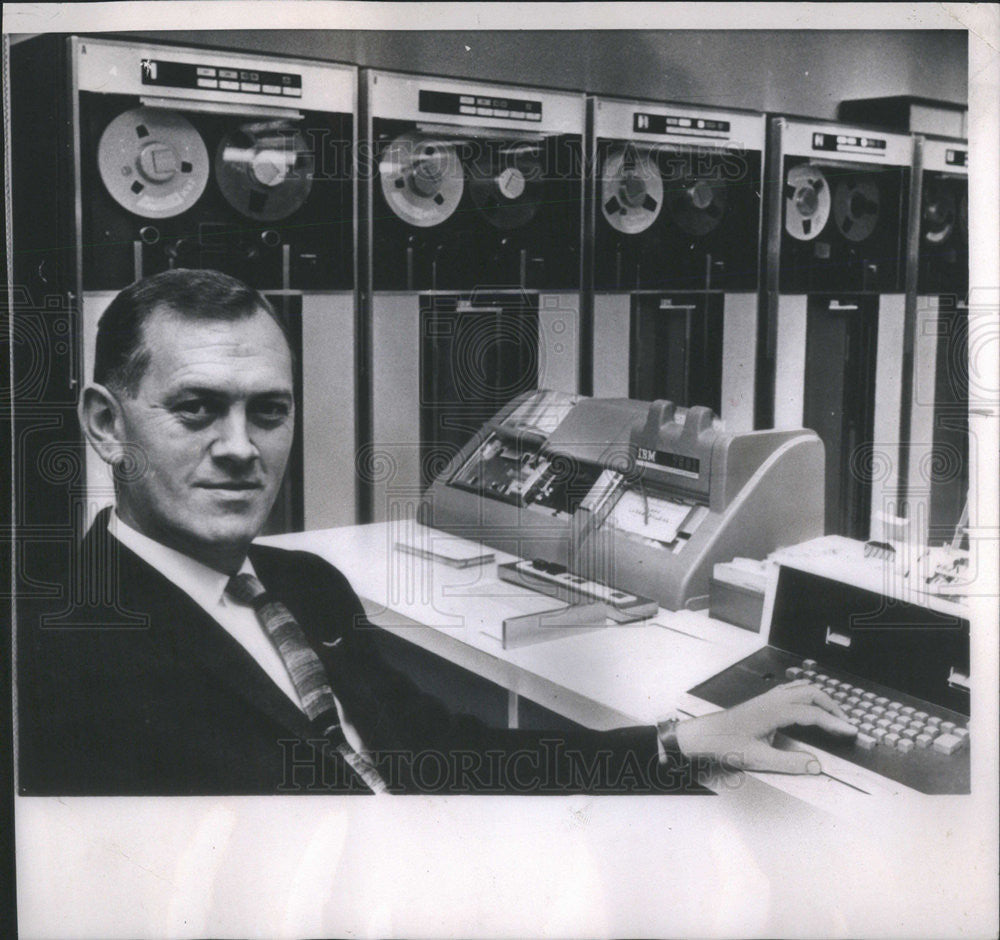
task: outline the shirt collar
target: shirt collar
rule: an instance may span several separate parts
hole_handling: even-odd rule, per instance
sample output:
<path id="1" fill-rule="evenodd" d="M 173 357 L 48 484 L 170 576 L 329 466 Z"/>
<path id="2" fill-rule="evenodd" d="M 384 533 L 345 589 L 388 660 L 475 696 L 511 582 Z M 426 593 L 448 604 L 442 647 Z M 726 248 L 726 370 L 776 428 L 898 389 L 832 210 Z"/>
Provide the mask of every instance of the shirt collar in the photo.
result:
<path id="1" fill-rule="evenodd" d="M 224 592 L 230 576 L 217 571 L 180 552 L 144 535 L 127 524 L 114 511 L 109 515 L 108 532 L 188 595 L 205 609 L 230 604 Z M 256 574 L 248 558 L 244 558 L 238 573 Z"/>

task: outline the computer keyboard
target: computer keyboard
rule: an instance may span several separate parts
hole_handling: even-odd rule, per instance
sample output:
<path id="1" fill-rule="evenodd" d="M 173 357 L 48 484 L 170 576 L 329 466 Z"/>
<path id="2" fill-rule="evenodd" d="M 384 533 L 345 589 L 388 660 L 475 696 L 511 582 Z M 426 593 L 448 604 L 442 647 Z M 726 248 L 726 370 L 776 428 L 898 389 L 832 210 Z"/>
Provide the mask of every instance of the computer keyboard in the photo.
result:
<path id="1" fill-rule="evenodd" d="M 891 747 L 904 754 L 914 750 L 930 748 L 949 757 L 969 744 L 969 730 L 967 726 L 883 695 L 879 695 L 862 685 L 854 685 L 849 681 L 835 678 L 823 673 L 815 660 L 805 659 L 801 665 L 788 667 L 784 672 L 788 680 L 807 679 L 811 685 L 824 691 L 834 699 L 847 714 L 847 720 L 859 729 L 854 744 L 863 750 L 871 750 L 879 746 Z"/>
<path id="2" fill-rule="evenodd" d="M 925 794 L 968 793 L 970 788 L 970 730 L 967 716 L 813 660 L 769 646 L 764 648 L 690 690 L 691 694 L 722 708 L 730 708 L 789 680 L 804 679 L 831 695 L 858 730 L 857 736 L 839 737 L 812 726 L 794 726 L 784 729 L 784 735 L 818 750 L 826 752 Z"/>

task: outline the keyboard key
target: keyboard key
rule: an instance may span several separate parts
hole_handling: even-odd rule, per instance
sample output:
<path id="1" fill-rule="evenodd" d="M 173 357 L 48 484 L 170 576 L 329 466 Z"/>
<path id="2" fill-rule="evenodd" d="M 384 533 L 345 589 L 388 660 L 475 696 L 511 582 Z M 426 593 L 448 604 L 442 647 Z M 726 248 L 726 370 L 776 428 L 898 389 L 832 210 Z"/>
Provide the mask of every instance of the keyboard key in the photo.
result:
<path id="1" fill-rule="evenodd" d="M 966 728 L 962 728 L 956 727 L 952 733 L 954 736 L 959 737 L 963 739 L 968 739 L 969 735 L 969 730 Z"/>
<path id="2" fill-rule="evenodd" d="M 910 727 L 908 727 L 903 729 L 901 733 L 903 737 L 913 740 L 917 737 L 919 733 L 917 729 Z"/>
<path id="3" fill-rule="evenodd" d="M 916 710 L 913 706 L 904 706 L 899 709 L 901 714 L 909 716 L 914 714 Z"/>
<path id="4" fill-rule="evenodd" d="M 785 671 L 786 678 L 792 680 L 798 678 L 803 674 L 803 669 L 796 667 L 790 667 Z"/>
<path id="5" fill-rule="evenodd" d="M 881 697 L 876 697 L 875 701 L 876 705 L 884 706 L 888 706 L 890 701 L 888 698 L 880 696 Z"/>
<path id="6" fill-rule="evenodd" d="M 829 676 L 822 674 L 816 674 L 816 681 L 824 683 L 829 680 Z"/>
<path id="7" fill-rule="evenodd" d="M 803 677 L 808 678 L 811 680 L 816 678 L 816 672 L 810 669 L 803 672 Z"/>
<path id="8" fill-rule="evenodd" d="M 936 727 L 940 726 L 942 719 L 936 716 L 930 716 L 927 720 L 927 725 Z"/>
<path id="9" fill-rule="evenodd" d="M 856 707 L 850 710 L 850 715 L 855 717 L 862 718 L 867 715 L 867 711 L 862 708 Z"/>
<path id="10" fill-rule="evenodd" d="M 857 745 L 863 749 L 870 750 L 876 746 L 878 742 L 876 738 L 864 733 L 859 732 L 855 740 Z"/>
<path id="11" fill-rule="evenodd" d="M 848 694 L 846 700 L 846 704 L 856 706 L 860 703 L 861 699 L 855 695 Z"/>
<path id="12" fill-rule="evenodd" d="M 865 693 L 863 689 L 859 687 L 852 687 L 850 690 L 851 694 L 856 695 L 860 697 L 864 697 Z"/>
<path id="13" fill-rule="evenodd" d="M 926 721 L 929 717 L 928 712 L 920 711 L 915 712 L 913 717 L 921 720 Z"/>
<path id="14" fill-rule="evenodd" d="M 873 737 L 880 741 L 884 739 L 888 733 L 885 727 L 876 726 L 871 733 Z"/>
<path id="15" fill-rule="evenodd" d="M 884 713 L 885 717 L 890 719 L 892 721 L 896 721 L 900 717 L 898 711 L 889 709 Z"/>
<path id="16" fill-rule="evenodd" d="M 933 743 L 933 749 L 945 755 L 950 755 L 956 752 L 965 743 L 963 738 L 950 734 L 942 734 L 935 739 Z"/>
<path id="17" fill-rule="evenodd" d="M 874 723 L 870 722 L 862 722 L 858 727 L 859 732 L 870 734 L 874 731 L 875 727 Z"/>
<path id="18" fill-rule="evenodd" d="M 919 729 L 923 729 L 925 725 L 923 720 L 918 718 L 911 718 L 909 722 L 909 727 Z"/>
<path id="19" fill-rule="evenodd" d="M 876 698 L 875 694 L 872 692 L 865 692 L 862 694 L 862 698 L 870 702 L 874 702 Z"/>
<path id="20" fill-rule="evenodd" d="M 845 702 L 847 698 L 847 694 L 841 691 L 837 691 L 832 694 L 832 697 L 839 702 Z"/>
<path id="21" fill-rule="evenodd" d="M 875 705 L 870 707 L 869 712 L 874 715 L 879 716 L 884 715 L 886 710 L 884 706 Z"/>
<path id="22" fill-rule="evenodd" d="M 889 731 L 893 733 L 900 734 L 905 730 L 905 725 L 896 722 L 889 725 Z"/>
<path id="23" fill-rule="evenodd" d="M 907 753 L 915 748 L 913 741 L 907 738 L 901 738 L 896 744 L 896 749 L 903 753 Z"/>
<path id="24" fill-rule="evenodd" d="M 956 727 L 955 723 L 948 721 L 943 721 L 940 726 L 942 732 L 946 733 L 951 733 Z"/>
<path id="25" fill-rule="evenodd" d="M 900 735 L 890 732 L 885 735 L 883 741 L 887 746 L 894 747 L 898 744 L 901 739 Z"/>
<path id="26" fill-rule="evenodd" d="M 900 702 L 893 701 L 889 703 L 889 708 L 898 712 L 904 707 Z"/>
<path id="27" fill-rule="evenodd" d="M 876 726 L 888 729 L 892 722 L 887 717 L 881 717 L 876 720 Z"/>
<path id="28" fill-rule="evenodd" d="M 814 669 L 818 665 L 817 661 L 811 659 L 807 659 L 803 661 L 802 665 L 804 669 L 810 670 Z"/>
<path id="29" fill-rule="evenodd" d="M 915 739 L 915 743 L 918 748 L 926 748 L 930 746 L 933 740 L 933 736 L 924 732 L 923 734 L 918 734 Z"/>

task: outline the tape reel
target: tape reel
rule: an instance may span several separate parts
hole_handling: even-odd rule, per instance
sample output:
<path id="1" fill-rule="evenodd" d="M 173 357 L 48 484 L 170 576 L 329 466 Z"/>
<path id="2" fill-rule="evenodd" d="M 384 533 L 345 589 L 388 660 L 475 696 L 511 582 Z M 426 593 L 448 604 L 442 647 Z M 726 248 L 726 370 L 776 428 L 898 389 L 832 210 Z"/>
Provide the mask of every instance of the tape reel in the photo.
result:
<path id="1" fill-rule="evenodd" d="M 836 185 L 833 198 L 833 212 L 835 224 L 842 235 L 850 241 L 859 242 L 867 240 L 873 233 L 877 225 L 880 212 L 880 191 L 874 179 L 868 175 L 862 175 L 853 179 L 839 181 Z"/>
<path id="2" fill-rule="evenodd" d="M 668 188 L 666 200 L 669 214 L 674 223 L 683 231 L 691 236 L 700 237 L 707 235 L 716 229 L 722 221 L 729 201 L 725 182 L 695 177 L 690 177 L 677 184 L 671 184 Z"/>
<path id="3" fill-rule="evenodd" d="M 785 186 L 785 231 L 798 241 L 809 241 L 815 239 L 823 230 L 830 216 L 832 199 L 828 182 L 821 168 L 811 164 L 800 164 L 789 170 Z"/>
<path id="4" fill-rule="evenodd" d="M 176 216 L 191 208 L 202 195 L 209 179 L 209 157 L 203 140 L 198 132 L 185 117 L 172 111 L 142 107 L 122 113 L 112 120 L 102 133 L 98 146 L 97 159 L 100 176 L 108 192 L 117 203 L 130 212 L 143 218 L 160 219 Z"/>
<path id="5" fill-rule="evenodd" d="M 464 191 L 464 175 L 460 159 L 453 143 L 412 134 L 404 134 L 392 141 L 380 161 L 379 168 L 382 192 L 392 211 L 405 222 L 418 227 L 431 227 L 441 224 L 455 212 Z"/>
<path id="6" fill-rule="evenodd" d="M 538 207 L 537 182 L 541 175 L 541 167 L 538 162 L 537 148 L 529 145 L 520 145 L 502 152 L 503 160 L 497 161 L 487 156 L 480 157 L 472 165 L 469 186 L 473 200 L 492 225 L 503 230 L 516 229 L 526 224 L 535 216 Z"/>
<path id="7" fill-rule="evenodd" d="M 638 234 L 649 228 L 656 220 L 662 208 L 663 200 L 663 182 L 660 173 L 648 155 L 638 152 L 633 148 L 625 148 L 611 153 L 605 161 L 601 189 L 601 206 L 605 220 L 615 229 L 624 234 Z"/>
<path id="8" fill-rule="evenodd" d="M 287 218 L 304 203 L 310 194 L 316 159 L 299 131 L 284 121 L 245 125 L 225 136 L 220 142 L 215 155 L 215 175 L 221 192 L 232 207 L 248 218 L 263 221 L 273 221 Z"/>
<path id="9" fill-rule="evenodd" d="M 930 185 L 925 192 L 922 213 L 923 241 L 933 245 L 940 245 L 946 243 L 954 233 L 959 217 L 959 205 L 953 193 L 943 185 Z"/>

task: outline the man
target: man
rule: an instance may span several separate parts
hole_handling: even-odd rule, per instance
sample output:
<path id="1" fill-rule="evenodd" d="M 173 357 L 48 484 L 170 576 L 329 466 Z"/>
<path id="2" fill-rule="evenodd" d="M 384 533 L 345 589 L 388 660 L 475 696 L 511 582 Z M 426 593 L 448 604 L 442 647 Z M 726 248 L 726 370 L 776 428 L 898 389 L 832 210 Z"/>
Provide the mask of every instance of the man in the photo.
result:
<path id="1" fill-rule="evenodd" d="M 774 750 L 769 743 L 775 728 L 794 723 L 819 725 L 836 734 L 855 733 L 836 703 L 804 683 L 792 683 L 723 713 L 659 727 L 549 734 L 488 728 L 468 716 L 453 715 L 380 659 L 360 603 L 341 574 L 314 555 L 254 546 L 283 478 L 293 436 L 293 356 L 281 323 L 264 297 L 232 278 L 215 272 L 175 270 L 145 279 L 119 293 L 99 324 L 93 382 L 82 394 L 80 417 L 87 439 L 116 473 L 116 507 L 99 515 L 80 549 L 81 569 L 91 597 L 71 618 L 31 619 L 22 627 L 21 784 L 25 793 L 246 793 L 391 790 L 395 791 L 666 792 L 694 789 L 686 757 L 722 757 L 748 767 L 798 773 L 820 771 L 813 755 Z"/>

